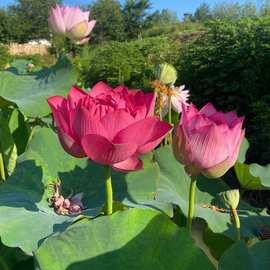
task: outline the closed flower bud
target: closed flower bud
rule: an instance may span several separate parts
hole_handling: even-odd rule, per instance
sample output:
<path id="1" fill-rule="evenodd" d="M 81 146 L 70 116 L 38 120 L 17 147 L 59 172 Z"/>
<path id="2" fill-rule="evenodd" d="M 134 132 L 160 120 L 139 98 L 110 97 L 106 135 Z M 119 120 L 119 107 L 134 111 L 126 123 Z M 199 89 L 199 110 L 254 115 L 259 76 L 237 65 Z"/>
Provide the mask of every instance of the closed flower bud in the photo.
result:
<path id="1" fill-rule="evenodd" d="M 183 106 L 181 121 L 176 128 L 173 141 L 173 149 L 176 159 L 185 166 L 187 173 L 191 175 L 197 175 L 202 174 L 209 178 L 218 178 L 225 174 L 235 163 L 238 156 L 241 143 L 245 133 L 242 127 L 244 119 L 243 117 L 237 117 L 235 112 L 222 113 L 217 111 L 211 103 L 209 103 L 200 110 L 198 110 L 192 103 L 189 107 Z"/>
<path id="2" fill-rule="evenodd" d="M 157 66 L 156 67 L 154 71 L 154 76 L 155 74 L 156 79 L 162 82 L 167 85 L 172 85 L 176 82 L 177 78 L 177 72 L 175 68 L 172 65 L 165 63 Z"/>
<path id="3" fill-rule="evenodd" d="M 232 189 L 234 190 L 230 190 L 220 193 L 220 194 L 222 198 L 225 203 L 226 207 L 232 209 L 237 209 L 239 202 L 240 198 L 240 194 L 238 189 Z"/>
<path id="4" fill-rule="evenodd" d="M 61 34 L 68 37 L 76 43 L 81 44 L 86 43 L 89 39 L 89 35 L 94 27 L 96 22 L 95 20 L 89 21 L 89 17 L 90 11 L 84 12 L 79 8 L 77 7 L 66 7 L 57 5 L 51 9 L 48 20 L 49 25 L 52 30 L 56 33 Z"/>

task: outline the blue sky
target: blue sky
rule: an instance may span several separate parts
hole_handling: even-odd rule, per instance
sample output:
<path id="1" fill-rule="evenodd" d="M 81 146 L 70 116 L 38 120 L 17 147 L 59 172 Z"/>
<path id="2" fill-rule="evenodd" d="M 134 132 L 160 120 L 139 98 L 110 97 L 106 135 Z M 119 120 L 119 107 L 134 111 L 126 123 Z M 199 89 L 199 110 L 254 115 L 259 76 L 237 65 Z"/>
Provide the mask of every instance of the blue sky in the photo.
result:
<path id="1" fill-rule="evenodd" d="M 189 12 L 193 13 L 196 9 L 201 3 L 206 2 L 210 4 L 210 5 L 214 5 L 215 3 L 224 2 L 233 2 L 244 3 L 247 1 L 245 0 L 213 0 L 151 0 L 153 7 L 153 9 L 160 9 L 167 8 L 176 11 L 180 18 L 182 17 L 184 13 L 188 13 Z M 70 5 L 74 5 L 87 4 L 92 2 L 92 0 L 64 0 L 64 3 Z M 14 0 L 0 0 L 0 6 L 5 6 L 9 4 L 14 3 Z M 250 0 L 255 3 L 259 6 L 263 0 Z M 124 3 L 124 0 L 120 0 L 120 2 Z"/>

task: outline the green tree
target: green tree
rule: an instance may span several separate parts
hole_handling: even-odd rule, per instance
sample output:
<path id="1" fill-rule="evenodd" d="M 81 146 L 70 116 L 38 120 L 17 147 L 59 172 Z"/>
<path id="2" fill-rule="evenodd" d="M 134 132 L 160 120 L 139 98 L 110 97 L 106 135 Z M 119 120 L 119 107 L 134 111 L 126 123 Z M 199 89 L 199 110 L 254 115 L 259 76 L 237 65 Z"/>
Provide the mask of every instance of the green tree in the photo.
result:
<path id="1" fill-rule="evenodd" d="M 146 20 L 146 24 L 149 25 L 154 26 L 152 25 L 162 24 L 175 23 L 179 22 L 179 20 L 176 13 L 174 11 L 167 9 L 161 9 L 163 10 L 159 11 L 158 10 L 147 16 Z"/>
<path id="2" fill-rule="evenodd" d="M 260 16 L 269 16 L 270 14 L 270 0 L 266 0 L 262 1 L 262 2 L 260 10 Z"/>
<path id="3" fill-rule="evenodd" d="M 194 14 L 194 19 L 195 21 L 199 21 L 203 22 L 210 19 L 211 17 L 211 11 L 209 5 L 206 3 L 202 3 L 196 10 Z"/>
<path id="4" fill-rule="evenodd" d="M 127 34 L 128 38 L 132 39 L 141 37 L 142 30 L 145 25 L 147 16 L 147 11 L 151 6 L 150 1 L 148 0 L 127 0 L 124 5 L 123 11 L 124 17 L 125 27 L 125 31 Z"/>
<path id="5" fill-rule="evenodd" d="M 257 15 L 257 11 L 256 6 L 253 2 L 249 1 L 247 1 L 242 5 L 241 10 L 241 16 L 244 17 L 255 17 Z"/>
<path id="6" fill-rule="evenodd" d="M 120 3 L 116 0 L 98 0 L 90 6 L 91 12 L 91 17 L 97 20 L 97 22 L 93 32 L 92 31 L 93 41 L 98 42 L 104 43 L 103 42 L 112 40 L 117 41 L 123 41 L 125 38 L 123 15 L 121 11 L 121 7 Z"/>
<path id="7" fill-rule="evenodd" d="M 2 9 L 0 9 L 0 43 L 6 43 L 9 39 L 9 34 L 7 22 L 7 14 L 6 10 Z"/>
<path id="8" fill-rule="evenodd" d="M 8 25 L 13 40 L 20 42 L 25 42 L 32 39 L 44 38 L 48 38 L 49 36 L 48 21 L 47 21 L 49 10 L 52 6 L 62 1 L 56 0 L 17 0 L 16 3 L 8 8 Z"/>
<path id="9" fill-rule="evenodd" d="M 212 12 L 213 17 L 219 19 L 237 20 L 238 19 L 241 17 L 241 6 L 237 2 L 235 3 L 231 2 L 233 3 L 221 2 L 223 3 L 216 4 L 213 9 Z"/>

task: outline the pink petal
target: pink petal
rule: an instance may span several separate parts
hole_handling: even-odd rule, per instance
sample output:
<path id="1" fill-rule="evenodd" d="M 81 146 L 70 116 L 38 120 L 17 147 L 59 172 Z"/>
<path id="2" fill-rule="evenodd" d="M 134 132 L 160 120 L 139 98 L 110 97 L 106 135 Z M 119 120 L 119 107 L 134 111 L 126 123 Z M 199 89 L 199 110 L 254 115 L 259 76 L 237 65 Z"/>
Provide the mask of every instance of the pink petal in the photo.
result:
<path id="1" fill-rule="evenodd" d="M 208 117 L 217 124 L 219 125 L 220 124 L 224 124 L 228 125 L 228 122 L 226 117 L 224 113 L 221 112 L 217 112 L 213 114 Z"/>
<path id="2" fill-rule="evenodd" d="M 79 139 L 83 138 L 85 135 L 90 134 L 98 134 L 107 137 L 107 133 L 100 121 L 99 118 L 93 117 L 93 115 L 86 109 L 82 107 L 78 107 L 75 111 L 72 116 L 71 123 L 73 132 L 76 136 Z"/>
<path id="3" fill-rule="evenodd" d="M 231 126 L 232 123 L 238 118 L 236 112 L 234 111 L 230 111 L 232 112 L 225 113 L 224 115 L 227 120 L 228 125 Z"/>
<path id="4" fill-rule="evenodd" d="M 62 10 L 60 6 L 58 5 L 54 6 L 56 7 L 51 8 L 48 20 L 49 25 L 52 29 L 54 32 L 59 33 L 65 33 L 66 30 L 65 25 L 62 14 Z"/>
<path id="5" fill-rule="evenodd" d="M 228 147 L 230 155 L 231 157 L 237 147 L 238 141 L 239 143 L 239 138 L 241 137 L 243 132 L 242 127 L 243 122 L 242 122 L 240 118 L 240 121 L 232 128 L 226 133 L 226 139 L 228 143 Z"/>
<path id="6" fill-rule="evenodd" d="M 195 130 L 199 130 L 200 128 L 208 126 L 213 125 L 213 123 L 210 119 L 203 115 L 198 114 L 191 118 L 190 117 L 188 122 L 187 120 L 187 124 L 183 125 L 183 127 L 187 132 L 188 135 L 189 133 L 190 132 L 194 132 Z"/>
<path id="7" fill-rule="evenodd" d="M 239 152 L 241 143 L 244 137 L 245 132 L 242 130 L 239 140 L 237 141 L 237 145 L 234 152 L 232 156 L 229 157 L 224 161 L 212 167 L 202 170 L 202 174 L 209 178 L 218 178 L 224 175 L 235 163 L 237 159 Z"/>
<path id="8" fill-rule="evenodd" d="M 130 114 L 123 110 L 116 110 L 118 111 L 111 112 L 107 114 L 102 118 L 101 123 L 106 131 L 107 131 L 108 136 L 107 138 L 111 140 L 116 136 L 119 131 L 125 128 L 135 121 L 133 117 Z"/>
<path id="9" fill-rule="evenodd" d="M 210 128 L 209 126 L 203 127 L 199 130 L 193 133 L 189 134 L 189 138 L 188 138 L 192 154 L 192 158 L 191 162 L 201 168 L 209 168 L 214 166 L 226 160 L 229 156 L 229 151 L 226 140 L 222 131 L 221 133 L 220 130 L 214 123 Z"/>
<path id="10" fill-rule="evenodd" d="M 181 125 L 177 127 L 174 132 L 172 148 L 173 148 L 173 152 L 175 157 L 179 162 L 183 164 L 187 164 L 190 162 L 191 156 L 190 146 L 187 139 L 186 132 L 183 130 Z"/>
<path id="11" fill-rule="evenodd" d="M 53 96 L 49 98 L 48 99 L 47 101 L 52 111 L 54 119 L 58 128 L 66 132 L 69 132 L 69 120 L 67 107 L 67 103 L 66 99 L 60 96 Z"/>
<path id="12" fill-rule="evenodd" d="M 132 108 L 130 109 L 135 111 L 135 119 L 137 120 L 144 119 L 146 116 L 147 112 L 147 108 L 145 102 L 145 96 L 143 92 L 141 91 L 136 91 L 134 95 L 130 95 L 130 100 L 132 105 L 129 106 Z M 131 92 L 130 90 L 129 93 Z"/>
<path id="13" fill-rule="evenodd" d="M 199 113 L 198 112 L 198 111 L 195 105 L 194 104 L 190 104 L 190 106 L 186 106 L 185 104 L 182 104 L 182 112 L 180 124 L 184 126 L 189 124 L 189 119 L 190 119 Z"/>
<path id="14" fill-rule="evenodd" d="M 114 170 L 122 172 L 126 172 L 135 171 L 139 170 L 143 168 L 143 162 L 139 159 L 135 157 L 131 157 L 121 162 L 113 164 L 112 167 Z"/>
<path id="15" fill-rule="evenodd" d="M 75 7 L 65 7 L 63 14 L 63 17 L 66 28 L 66 31 L 69 32 L 73 27 L 82 22 L 85 21 L 85 17 L 83 13 L 80 9 L 81 8 Z"/>
<path id="16" fill-rule="evenodd" d="M 210 116 L 216 113 L 217 112 L 215 108 L 212 103 L 208 103 L 198 112 L 201 114 L 203 114 L 209 117 Z"/>
<path id="17" fill-rule="evenodd" d="M 86 11 L 82 12 L 84 17 L 86 21 L 89 21 L 90 11 Z"/>
<path id="18" fill-rule="evenodd" d="M 75 42 L 75 44 L 80 45 L 88 43 L 90 39 L 90 37 L 86 37 L 88 38 L 84 38 L 80 40 Z"/>
<path id="19" fill-rule="evenodd" d="M 118 133 L 112 142 L 120 144 L 125 143 L 134 143 L 138 145 L 137 154 L 143 154 L 148 152 L 155 148 L 162 140 L 172 128 L 172 126 L 165 122 L 160 121 L 157 117 L 149 117 L 139 121 L 129 126 Z"/>
<path id="20" fill-rule="evenodd" d="M 144 94 L 145 103 L 147 108 L 147 112 L 146 116 L 154 116 L 155 101 L 156 97 L 155 93 L 148 93 Z"/>
<path id="21" fill-rule="evenodd" d="M 85 97 L 86 95 L 87 97 L 87 93 L 78 87 L 76 86 L 72 86 L 72 87 L 69 93 L 68 94 L 68 99 L 70 103 L 71 107 L 71 108 L 75 108 L 75 107 L 79 100 Z"/>
<path id="22" fill-rule="evenodd" d="M 59 128 L 58 133 L 59 140 L 64 150 L 68 153 L 75 157 L 79 158 L 86 157 L 86 155 L 83 150 L 79 143 L 78 143 L 70 136 L 66 133 L 62 131 Z"/>
<path id="23" fill-rule="evenodd" d="M 113 144 L 104 137 L 94 134 L 90 134 L 82 138 L 82 146 L 88 157 L 98 163 L 103 164 L 107 164 L 111 165 L 125 160 L 129 158 L 135 154 L 137 147 L 137 145 L 133 143 L 121 144 Z"/>
<path id="24" fill-rule="evenodd" d="M 90 92 L 90 96 L 95 97 L 101 94 L 106 94 L 114 89 L 112 88 L 103 82 L 100 82 L 98 83 L 92 88 Z"/>
<path id="25" fill-rule="evenodd" d="M 85 35 L 86 36 L 88 36 L 92 31 L 96 23 L 96 20 L 90 20 L 92 21 L 88 22 L 88 29 Z"/>

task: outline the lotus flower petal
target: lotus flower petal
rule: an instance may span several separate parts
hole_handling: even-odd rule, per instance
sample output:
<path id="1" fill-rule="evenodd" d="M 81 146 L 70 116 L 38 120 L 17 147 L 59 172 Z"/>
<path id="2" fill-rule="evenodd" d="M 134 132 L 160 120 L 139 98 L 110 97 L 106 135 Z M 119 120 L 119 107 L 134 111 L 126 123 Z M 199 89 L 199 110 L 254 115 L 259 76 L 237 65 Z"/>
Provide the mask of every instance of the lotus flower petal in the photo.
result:
<path id="1" fill-rule="evenodd" d="M 139 170 L 143 168 L 143 162 L 139 159 L 135 157 L 131 157 L 121 162 L 113 164 L 112 168 L 116 170 L 116 171 L 125 172 L 135 171 Z"/>
<path id="2" fill-rule="evenodd" d="M 90 96 L 95 97 L 102 94 L 107 94 L 108 92 L 113 90 L 113 88 L 112 88 L 105 83 L 104 82 L 100 82 L 98 83 L 92 88 L 90 92 Z"/>
<path id="3" fill-rule="evenodd" d="M 160 121 L 157 117 L 149 117 L 139 121 L 131 125 L 119 132 L 116 136 L 113 141 L 115 143 L 125 143 L 132 142 L 138 145 L 138 154 L 143 154 L 148 152 L 155 148 L 162 140 L 172 128 L 172 126 L 165 122 Z"/>
<path id="4" fill-rule="evenodd" d="M 80 144 L 79 144 L 71 137 L 66 133 L 65 133 L 60 129 L 59 128 L 58 133 L 59 140 L 64 150 L 71 155 L 78 158 L 86 157 L 86 155 L 83 150 Z"/>
<path id="5" fill-rule="evenodd" d="M 119 144 L 113 144 L 104 137 L 94 134 L 89 134 L 82 138 L 82 145 L 84 150 L 88 157 L 98 163 L 111 165 L 112 164 L 118 163 L 127 159 L 135 154 L 137 147 L 137 145 L 133 143 Z"/>

